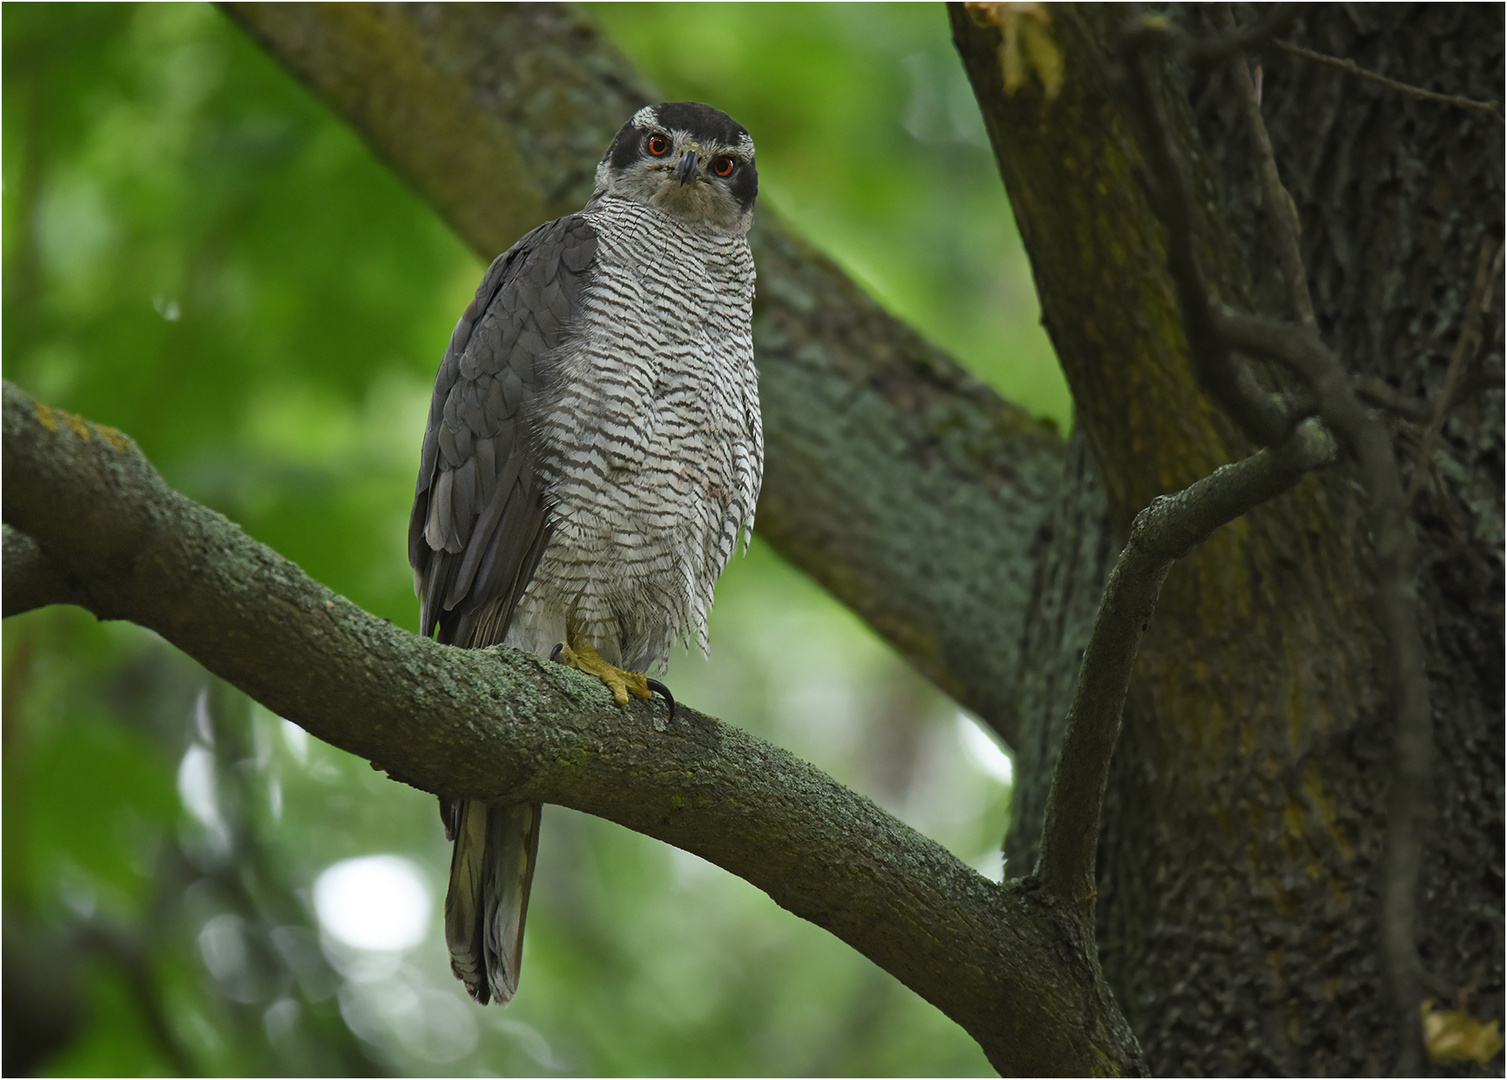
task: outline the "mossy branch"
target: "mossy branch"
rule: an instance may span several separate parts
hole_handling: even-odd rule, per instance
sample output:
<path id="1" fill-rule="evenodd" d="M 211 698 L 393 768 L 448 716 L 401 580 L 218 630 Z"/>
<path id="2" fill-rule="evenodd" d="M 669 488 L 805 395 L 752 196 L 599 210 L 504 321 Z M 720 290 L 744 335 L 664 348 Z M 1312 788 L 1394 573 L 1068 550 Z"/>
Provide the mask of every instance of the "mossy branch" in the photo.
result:
<path id="1" fill-rule="evenodd" d="M 8 611 L 48 600 L 76 602 L 104 619 L 128 619 L 155 632 L 281 716 L 419 789 L 467 798 L 548 801 L 597 815 L 693 852 L 761 888 L 782 907 L 832 932 L 941 1009 L 977 1039 L 997 1068 L 1006 1073 L 1137 1071 L 1138 1052 L 1086 954 L 1062 947 L 1071 924 L 1029 885 L 1000 886 L 806 762 L 718 720 L 682 706 L 668 732 L 655 732 L 648 702 L 618 709 L 599 682 L 510 648 L 470 650 L 440 646 L 366 613 L 215 513 L 170 489 L 126 436 L 40 404 L 7 381 L 3 401 L 4 553 Z"/>

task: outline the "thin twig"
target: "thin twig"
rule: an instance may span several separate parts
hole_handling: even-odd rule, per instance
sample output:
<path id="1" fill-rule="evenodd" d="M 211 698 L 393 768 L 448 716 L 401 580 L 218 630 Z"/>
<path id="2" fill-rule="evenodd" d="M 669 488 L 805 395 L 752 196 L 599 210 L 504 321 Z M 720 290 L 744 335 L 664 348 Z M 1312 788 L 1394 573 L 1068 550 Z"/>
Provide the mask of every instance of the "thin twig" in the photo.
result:
<path id="1" fill-rule="evenodd" d="M 1427 422 L 1433 413 L 1429 403 L 1402 394 L 1383 380 L 1374 376 L 1361 376 L 1354 381 L 1356 393 L 1369 404 L 1404 417 L 1417 423 Z"/>
<path id="2" fill-rule="evenodd" d="M 1403 513 L 1409 512 L 1428 472 L 1435 444 L 1440 434 L 1467 357 L 1473 352 L 1479 336 L 1481 322 L 1490 304 L 1490 286 L 1500 269 L 1503 248 L 1498 244 L 1496 256 L 1490 256 L 1490 241 L 1483 237 L 1479 251 L 1476 276 L 1470 300 L 1465 311 L 1464 321 L 1447 369 L 1429 425 L 1422 438 L 1418 453 L 1418 461 L 1404 496 Z"/>
<path id="3" fill-rule="evenodd" d="M 1295 204 L 1280 177 L 1269 135 L 1261 113 L 1258 93 L 1243 55 L 1236 53 L 1231 56 L 1227 65 L 1235 81 L 1240 106 L 1244 115 L 1261 177 L 1264 200 L 1279 263 L 1288 288 L 1293 310 L 1300 324 L 1312 329 L 1317 326 L 1299 241 L 1300 227 Z M 1215 23 L 1228 31 L 1235 26 L 1229 3 L 1222 3 L 1215 8 Z"/>
<path id="4" fill-rule="evenodd" d="M 1503 370 L 1500 365 L 1488 365 L 1479 371 L 1461 376 L 1447 396 L 1441 395 L 1432 403 L 1403 395 L 1384 381 L 1374 376 L 1362 376 L 1354 380 L 1356 393 L 1368 403 L 1419 424 L 1426 424 L 1433 418 L 1436 409 L 1451 410 L 1481 392 L 1502 388 L 1504 384 Z"/>
<path id="5" fill-rule="evenodd" d="M 1334 67 L 1352 75 L 1371 81 L 1408 96 L 1461 108 L 1486 112 L 1499 123 L 1504 123 L 1504 116 L 1498 101 L 1483 101 L 1461 96 L 1443 94 L 1392 79 L 1362 68 L 1350 60 L 1321 53 L 1281 39 L 1272 39 L 1271 44 L 1291 54 Z"/>

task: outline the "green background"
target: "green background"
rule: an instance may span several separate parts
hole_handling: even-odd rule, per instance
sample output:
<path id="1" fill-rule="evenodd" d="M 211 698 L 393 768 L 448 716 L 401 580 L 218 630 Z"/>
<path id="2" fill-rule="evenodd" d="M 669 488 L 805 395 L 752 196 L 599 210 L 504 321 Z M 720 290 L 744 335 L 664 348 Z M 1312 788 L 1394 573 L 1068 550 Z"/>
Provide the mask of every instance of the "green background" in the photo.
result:
<path id="1" fill-rule="evenodd" d="M 7 1025 L 16 1018 L 11 975 L 24 966 L 72 1020 L 42 1068 L 51 1074 L 259 1073 L 988 1074 L 983 1054 L 960 1029 L 856 953 L 718 868 L 622 828 L 554 807 L 545 816 L 520 995 L 507 1010 L 474 1008 L 448 972 L 438 916 L 449 855 L 433 800 L 314 740 L 222 685 L 151 633 L 58 607 L 5 621 L 3 877 Z M 3 374 L 42 400 L 128 432 L 173 486 L 220 512 L 371 612 L 405 626 L 417 621 L 403 542 L 434 365 L 483 267 L 351 133 L 209 6 L 6 5 L 3 9 Z M 733 114 L 757 140 L 762 204 L 775 207 L 874 293 L 1005 395 L 1066 427 L 1071 405 L 1051 357 L 1019 242 L 940 5 L 602 5 L 591 10 L 666 97 L 706 100 Z M 719 584 L 710 658 L 676 655 L 666 679 L 681 700 L 789 747 L 997 878 L 1010 791 L 966 746 L 967 720 L 851 615 L 757 540 Z M 424 941 L 402 950 L 353 949 L 315 917 L 314 881 L 333 862 L 374 853 L 396 853 L 426 881 L 431 908 Z"/>

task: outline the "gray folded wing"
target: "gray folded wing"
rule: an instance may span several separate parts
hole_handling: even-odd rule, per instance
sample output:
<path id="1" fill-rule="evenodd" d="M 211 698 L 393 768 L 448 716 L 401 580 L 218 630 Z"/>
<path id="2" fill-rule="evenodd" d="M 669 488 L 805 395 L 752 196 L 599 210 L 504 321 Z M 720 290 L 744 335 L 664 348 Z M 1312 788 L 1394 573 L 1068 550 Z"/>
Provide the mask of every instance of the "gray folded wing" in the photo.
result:
<path id="1" fill-rule="evenodd" d="M 458 645 L 479 647 L 500 642 L 548 539 L 536 450 L 530 439 L 530 419 L 548 383 L 554 358 L 568 344 L 594 265 L 597 233 L 585 219 L 573 214 L 536 228 L 493 262 L 452 336 L 436 377 L 409 528 L 409 555 L 421 604 L 421 633 Z"/>

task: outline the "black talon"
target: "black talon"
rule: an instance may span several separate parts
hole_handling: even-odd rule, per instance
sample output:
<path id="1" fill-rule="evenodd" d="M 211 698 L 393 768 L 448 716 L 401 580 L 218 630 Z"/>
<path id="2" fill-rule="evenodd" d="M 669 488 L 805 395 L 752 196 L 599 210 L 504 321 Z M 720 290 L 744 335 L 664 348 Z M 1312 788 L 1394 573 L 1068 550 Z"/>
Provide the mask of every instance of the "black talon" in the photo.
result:
<path id="1" fill-rule="evenodd" d="M 648 677 L 645 682 L 650 690 L 663 696 L 667 700 L 669 722 L 674 720 L 676 706 L 673 696 L 668 688 L 662 682 Z"/>
<path id="2" fill-rule="evenodd" d="M 565 642 L 560 642 L 555 645 L 549 655 L 549 659 L 555 662 L 559 662 L 558 659 L 565 646 Z"/>

